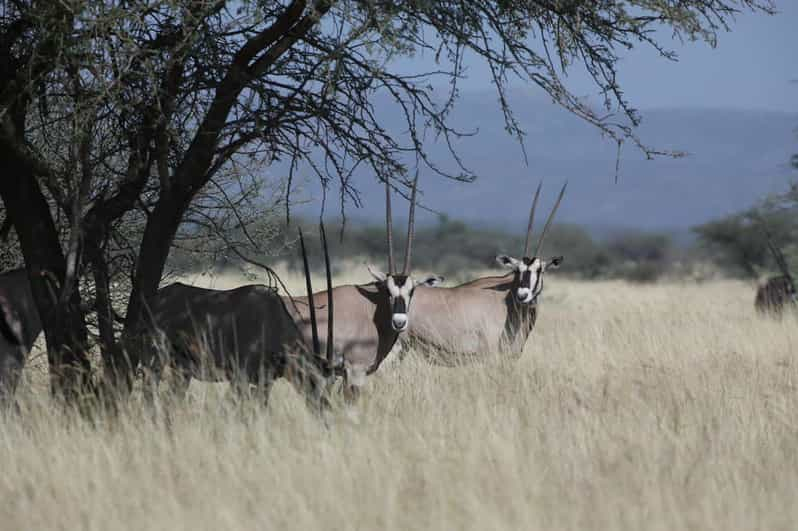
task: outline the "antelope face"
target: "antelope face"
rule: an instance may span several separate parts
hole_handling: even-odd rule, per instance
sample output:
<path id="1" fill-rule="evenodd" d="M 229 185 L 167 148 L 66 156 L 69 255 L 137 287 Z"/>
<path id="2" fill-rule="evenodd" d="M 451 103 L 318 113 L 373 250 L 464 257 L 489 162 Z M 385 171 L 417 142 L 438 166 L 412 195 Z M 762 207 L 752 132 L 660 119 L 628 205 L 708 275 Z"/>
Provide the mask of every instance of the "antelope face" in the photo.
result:
<path id="1" fill-rule="evenodd" d="M 525 257 L 519 260 L 505 255 L 500 255 L 495 258 L 499 264 L 514 270 L 514 277 L 512 290 L 516 301 L 521 304 L 536 304 L 538 297 L 542 291 L 543 287 L 543 273 L 549 269 L 557 269 L 562 262 L 563 258 L 562 256 L 555 257 L 545 260 L 535 257 L 533 258 Z"/>
<path id="2" fill-rule="evenodd" d="M 384 287 L 387 293 L 389 306 L 391 314 L 391 326 L 394 331 L 400 332 L 405 330 L 409 323 L 409 310 L 412 297 L 416 287 L 423 286 L 433 287 L 443 282 L 443 277 L 437 276 L 430 276 L 423 279 L 416 279 L 410 275 L 398 274 L 387 274 L 369 267 L 369 271 L 380 286 Z"/>

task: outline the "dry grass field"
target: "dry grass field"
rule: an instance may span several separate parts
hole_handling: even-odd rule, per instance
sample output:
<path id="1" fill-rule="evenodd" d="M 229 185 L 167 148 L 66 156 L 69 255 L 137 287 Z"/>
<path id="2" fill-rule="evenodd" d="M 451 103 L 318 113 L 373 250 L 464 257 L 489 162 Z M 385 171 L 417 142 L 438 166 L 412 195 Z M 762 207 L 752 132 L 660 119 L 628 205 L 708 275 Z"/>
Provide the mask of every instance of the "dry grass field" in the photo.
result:
<path id="1" fill-rule="evenodd" d="M 798 525 L 798 321 L 766 321 L 753 314 L 753 286 L 734 282 L 640 286 L 619 282 L 578 283 L 550 276 L 538 325 L 518 363 L 487 355 L 484 363 L 456 368 L 430 367 L 411 354 L 402 362 L 389 361 L 370 380 L 360 403 L 350 411 L 340 406 L 329 429 L 317 422 L 288 384 L 277 384 L 267 409 L 254 404 L 233 405 L 223 386 L 192 383 L 190 401 L 176 406 L 168 422 L 147 414 L 135 400 L 116 422 L 64 418 L 51 408 L 32 364 L 20 393 L 24 418 L 0 418 L 0 529 L 172 529 L 328 529 L 526 529 L 663 529 L 796 529 Z M 205 280 L 201 283 L 227 288 L 241 279 Z M 365 269 L 346 276 L 366 281 Z"/>

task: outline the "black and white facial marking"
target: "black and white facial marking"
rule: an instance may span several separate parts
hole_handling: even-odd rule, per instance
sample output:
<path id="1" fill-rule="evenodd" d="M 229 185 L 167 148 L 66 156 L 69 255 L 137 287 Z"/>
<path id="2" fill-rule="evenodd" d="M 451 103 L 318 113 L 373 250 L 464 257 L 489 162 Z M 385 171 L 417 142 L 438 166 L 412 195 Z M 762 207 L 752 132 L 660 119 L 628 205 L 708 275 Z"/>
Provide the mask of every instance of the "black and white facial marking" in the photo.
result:
<path id="1" fill-rule="evenodd" d="M 431 276 L 427 277 L 422 280 L 416 280 L 412 276 L 400 274 L 386 274 L 368 267 L 369 271 L 376 280 L 385 287 L 389 297 L 389 305 L 391 309 L 391 327 L 398 332 L 404 331 L 408 327 L 409 319 L 408 315 L 411 301 L 415 288 L 421 285 L 432 287 L 437 285 L 443 281 L 443 277 L 437 276 Z"/>
<path id="2" fill-rule="evenodd" d="M 533 258 L 525 257 L 519 260 L 505 255 L 500 255 L 495 258 L 499 264 L 514 270 L 513 290 L 516 302 L 523 304 L 535 304 L 543 288 L 543 273 L 549 269 L 555 269 L 559 267 L 563 259 L 562 256 L 554 257 L 548 260 L 542 260 L 536 257 Z"/>

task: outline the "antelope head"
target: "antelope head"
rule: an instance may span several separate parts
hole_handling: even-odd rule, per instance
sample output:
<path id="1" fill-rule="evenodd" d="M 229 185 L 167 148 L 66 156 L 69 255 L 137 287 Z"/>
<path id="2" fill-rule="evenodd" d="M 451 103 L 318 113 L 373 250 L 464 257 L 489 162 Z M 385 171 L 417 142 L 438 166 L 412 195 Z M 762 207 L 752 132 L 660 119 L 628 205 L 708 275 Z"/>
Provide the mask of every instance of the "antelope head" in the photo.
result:
<path id="1" fill-rule="evenodd" d="M 555 204 L 547 219 L 533 255 L 529 256 L 530 239 L 532 234 L 534 218 L 542 183 L 537 188 L 530 213 L 524 249 L 522 258 L 516 258 L 505 255 L 500 255 L 495 258 L 499 264 L 513 270 L 514 274 L 511 290 L 516 301 L 521 304 L 536 304 L 543 287 L 543 274 L 550 269 L 557 269 L 563 261 L 563 256 L 551 257 L 547 259 L 541 258 L 541 253 L 544 239 L 565 192 L 567 183 L 563 187 Z"/>
<path id="2" fill-rule="evenodd" d="M 416 278 L 411 275 L 411 260 L 412 240 L 414 232 L 414 213 L 415 209 L 418 175 L 416 175 L 411 192 L 407 239 L 402 273 L 395 273 L 393 250 L 391 200 L 390 183 L 386 179 L 386 217 L 388 260 L 388 272 L 385 273 L 371 266 L 367 266 L 369 271 L 376 281 L 379 289 L 387 295 L 391 315 L 390 324 L 394 331 L 399 332 L 406 330 L 409 323 L 409 308 L 415 288 L 421 285 L 432 287 L 437 285 L 443 281 L 443 277 L 434 275 L 423 278 Z"/>

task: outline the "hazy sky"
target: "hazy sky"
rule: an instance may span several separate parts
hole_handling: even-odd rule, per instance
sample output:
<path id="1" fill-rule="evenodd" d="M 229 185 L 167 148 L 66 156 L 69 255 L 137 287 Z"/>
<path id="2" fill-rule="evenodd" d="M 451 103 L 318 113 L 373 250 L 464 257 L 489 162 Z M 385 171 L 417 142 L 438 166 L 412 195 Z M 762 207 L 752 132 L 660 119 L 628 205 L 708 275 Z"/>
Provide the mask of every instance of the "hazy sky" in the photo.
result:
<path id="1" fill-rule="evenodd" d="M 719 34 L 718 45 L 715 49 L 702 42 L 682 44 L 678 41 L 671 40 L 668 32 L 662 32 L 658 40 L 679 54 L 679 62 L 670 62 L 661 58 L 649 47 L 641 46 L 623 54 L 623 60 L 619 66 L 620 82 L 633 106 L 641 109 L 668 107 L 701 107 L 798 111 L 798 83 L 789 83 L 798 78 L 798 0 L 776 0 L 780 14 L 773 16 L 749 12 L 741 14 L 732 25 L 731 32 Z M 464 90 L 483 90 L 491 87 L 488 70 L 479 60 L 468 60 L 469 76 L 461 86 Z M 579 96 L 595 95 L 596 91 L 584 75 L 574 70 L 569 77 L 566 84 Z M 403 63 L 402 67 L 417 70 L 432 64 L 431 55 L 416 57 Z"/>
<path id="2" fill-rule="evenodd" d="M 795 149 L 795 130 L 798 118 L 798 77 L 798 0 L 776 0 L 777 16 L 746 12 L 731 23 L 731 31 L 719 34 L 717 49 L 702 42 L 682 44 L 663 31 L 656 40 L 679 54 L 676 62 L 667 61 L 650 48 L 642 45 L 623 54 L 618 68 L 621 86 L 632 106 L 641 110 L 644 125 L 639 132 L 644 142 L 657 148 L 689 151 L 686 159 L 661 158 L 641 163 L 641 153 L 628 147 L 622 154 L 621 181 L 614 186 L 615 145 L 599 136 L 593 127 L 547 103 L 543 90 L 518 83 L 511 101 L 528 135 L 529 166 L 525 165 L 519 147 L 505 133 L 494 98 L 485 98 L 485 92 L 492 89 L 489 72 L 479 59 L 467 58 L 468 76 L 461 84 L 463 98 L 453 114 L 466 129 L 478 126 L 479 136 L 460 144 L 462 157 L 479 178 L 470 185 L 454 185 L 430 174 L 423 177 L 426 204 L 456 218 L 516 226 L 523 223 L 528 209 L 526 194 L 509 201 L 503 189 L 532 190 L 538 179 L 545 177 L 553 189 L 566 180 L 570 181 L 568 197 L 558 214 L 558 220 L 598 226 L 684 227 L 746 208 L 767 195 L 783 191 L 796 174 L 787 164 Z M 378 219 L 383 209 L 381 188 L 364 168 L 358 185 L 365 203 L 361 211 L 350 207 L 349 216 Z M 565 83 L 578 97 L 596 97 L 597 91 L 584 74 L 575 69 Z M 436 69 L 431 55 L 401 59 L 396 68 L 416 74 Z M 308 190 L 313 200 L 304 210 L 318 213 L 320 192 L 312 184 Z M 422 214 L 420 222 L 434 219 Z M 497 213 L 494 204 L 504 205 Z"/>

